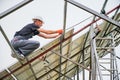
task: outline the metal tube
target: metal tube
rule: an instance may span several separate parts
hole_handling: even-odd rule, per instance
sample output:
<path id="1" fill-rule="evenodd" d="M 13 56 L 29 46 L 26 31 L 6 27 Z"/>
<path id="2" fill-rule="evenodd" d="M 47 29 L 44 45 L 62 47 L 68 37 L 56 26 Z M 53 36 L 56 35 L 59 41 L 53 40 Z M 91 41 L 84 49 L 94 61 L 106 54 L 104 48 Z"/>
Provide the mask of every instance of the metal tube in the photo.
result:
<path id="1" fill-rule="evenodd" d="M 77 72 L 76 70 L 77 74 L 77 80 L 79 80 L 79 66 L 77 66 Z"/>
<path id="2" fill-rule="evenodd" d="M 62 68 L 61 62 L 62 64 L 62 58 L 63 57 L 59 56 L 59 64 L 60 62 L 59 71 L 60 73 L 59 72 L 59 80 L 61 80 L 62 74 L 60 74 L 61 73 L 61 68 L 62 70 L 61 66 Z M 63 34 L 62 34 L 60 38 L 60 54 L 62 54 L 62 46 Z"/>
<path id="3" fill-rule="evenodd" d="M 105 14 L 105 7 L 108 1 L 109 0 L 105 0 L 105 1 L 101 10 L 101 13 L 104 14 Z"/>
<path id="4" fill-rule="evenodd" d="M 11 75 L 14 80 L 19 80 L 13 75 L 15 74 L 11 74 Z M 7 67 L 6 71 L 9 73 L 11 72 Z"/>
<path id="5" fill-rule="evenodd" d="M 64 18 L 63 22 L 64 20 L 63 27 L 64 33 L 62 34 L 64 34 L 66 29 L 66 25 L 67 13 L 67 1 L 65 1 L 64 6 Z"/>
<path id="6" fill-rule="evenodd" d="M 25 5 L 34 0 L 25 0 L 23 1 L 9 9 L 8 9 L 0 14 L 0 19 L 15 11 Z"/>
<path id="7" fill-rule="evenodd" d="M 1 26 L 0 24 L 0 30 L 4 37 L 11 49 L 15 54 L 16 55 L 15 51 L 9 40 Z M 17 58 L 21 65 L 23 64 L 19 58 L 17 56 Z"/>
<path id="8" fill-rule="evenodd" d="M 37 78 L 35 74 L 34 69 L 33 69 L 31 64 L 30 63 L 28 64 L 34 77 L 35 79 L 36 80 Z M 28 62 L 29 61 L 27 57 L 25 57 L 26 61 Z"/>
<path id="9" fill-rule="evenodd" d="M 62 42 L 64 38 L 65 31 L 66 25 L 66 21 L 67 9 L 67 1 L 65 1 L 64 6 L 64 18 L 63 22 L 64 20 L 63 27 L 63 31 L 64 31 L 60 38 L 60 54 L 62 54 Z M 60 55 L 59 59 L 60 57 L 59 63 L 61 64 L 62 62 L 62 57 Z M 61 80 L 62 73 L 61 75 L 60 73 L 59 75 L 59 80 Z M 61 73 L 61 65 L 59 67 L 59 72 Z"/>

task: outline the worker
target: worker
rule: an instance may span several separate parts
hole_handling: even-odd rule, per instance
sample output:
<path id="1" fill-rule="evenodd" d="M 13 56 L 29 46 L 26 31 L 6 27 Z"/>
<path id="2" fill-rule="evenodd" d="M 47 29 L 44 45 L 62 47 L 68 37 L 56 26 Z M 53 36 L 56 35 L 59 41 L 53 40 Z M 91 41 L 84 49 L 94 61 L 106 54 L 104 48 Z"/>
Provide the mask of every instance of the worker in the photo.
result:
<path id="1" fill-rule="evenodd" d="M 30 40 L 33 36 L 37 35 L 39 36 L 47 39 L 59 37 L 58 36 L 63 33 L 63 30 L 62 29 L 56 30 L 46 30 L 42 28 L 41 28 L 44 22 L 42 17 L 38 16 L 37 16 L 32 19 L 33 21 L 33 23 L 31 23 L 23 27 L 21 30 L 16 32 L 13 39 L 12 38 L 11 43 L 14 49 L 15 49 L 16 55 L 13 51 L 11 55 L 13 58 L 18 58 L 22 60 L 26 58 L 24 57 L 31 53 L 35 50 L 40 46 L 40 43 L 38 41 Z"/>

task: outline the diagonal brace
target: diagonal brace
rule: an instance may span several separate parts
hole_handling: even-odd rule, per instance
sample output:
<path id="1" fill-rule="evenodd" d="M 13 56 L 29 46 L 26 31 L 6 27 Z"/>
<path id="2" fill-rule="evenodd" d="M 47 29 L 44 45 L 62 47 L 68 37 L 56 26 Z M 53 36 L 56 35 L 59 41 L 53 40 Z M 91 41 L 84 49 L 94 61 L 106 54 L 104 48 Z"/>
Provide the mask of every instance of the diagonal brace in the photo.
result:
<path id="1" fill-rule="evenodd" d="M 90 13 L 103 19 L 111 23 L 112 24 L 113 24 L 119 27 L 120 29 L 120 23 L 117 22 L 109 18 L 103 14 L 99 14 L 99 13 L 83 5 L 73 0 L 65 0 L 68 2 L 86 11 Z M 120 4 L 119 7 L 117 8 L 120 8 Z"/>

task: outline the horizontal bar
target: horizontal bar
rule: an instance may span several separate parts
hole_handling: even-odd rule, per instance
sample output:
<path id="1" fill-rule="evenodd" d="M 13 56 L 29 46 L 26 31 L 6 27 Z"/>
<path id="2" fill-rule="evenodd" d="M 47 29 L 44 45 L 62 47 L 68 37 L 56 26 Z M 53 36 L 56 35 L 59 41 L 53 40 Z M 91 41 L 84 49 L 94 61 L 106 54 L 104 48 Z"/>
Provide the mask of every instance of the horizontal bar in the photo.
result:
<path id="1" fill-rule="evenodd" d="M 112 38 L 108 37 L 100 38 L 102 37 L 98 37 L 94 39 L 101 40 L 114 40 Z"/>
<path id="2" fill-rule="evenodd" d="M 110 49 L 110 50 L 115 48 L 113 47 L 96 47 L 97 50 L 103 50 Z"/>

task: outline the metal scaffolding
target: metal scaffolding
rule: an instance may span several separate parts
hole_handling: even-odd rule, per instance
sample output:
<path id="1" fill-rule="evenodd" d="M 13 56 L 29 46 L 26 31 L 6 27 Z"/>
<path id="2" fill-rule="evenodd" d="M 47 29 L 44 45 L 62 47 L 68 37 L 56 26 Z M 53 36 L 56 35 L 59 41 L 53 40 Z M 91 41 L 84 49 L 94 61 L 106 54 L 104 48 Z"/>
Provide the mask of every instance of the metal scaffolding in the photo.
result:
<path id="1" fill-rule="evenodd" d="M 105 7 L 107 3 L 108 0 L 105 1 L 100 13 L 97 12 L 73 0 L 65 0 L 64 7 L 64 19 L 63 26 L 64 32 L 61 36 L 45 46 L 41 48 L 33 54 L 27 56 L 25 61 L 20 61 L 19 59 L 19 62 L 13 65 L 4 71 L 0 73 L 0 80 L 14 80 L 12 79 L 21 80 L 75 80 L 75 75 L 77 76 L 76 80 L 81 80 L 79 73 L 82 72 L 82 80 L 86 80 L 85 79 L 86 74 L 85 71 L 86 69 L 89 73 L 89 80 L 105 80 L 104 76 L 107 76 L 107 79 L 112 80 L 120 80 L 119 75 L 117 63 L 117 58 L 120 58 L 116 55 L 115 51 L 115 47 L 119 44 L 120 44 L 120 35 L 119 37 L 120 31 L 120 23 L 118 22 L 120 19 L 120 13 L 118 13 L 118 11 L 120 7 L 120 5 L 116 6 L 115 8 L 110 11 L 106 13 L 105 11 Z M 67 8 L 67 7 L 68 2 L 69 3 L 90 13 L 94 15 L 93 21 L 92 21 L 88 24 L 82 28 L 75 32 L 74 33 L 74 29 L 72 29 L 67 32 L 66 31 Z M 16 10 L 34 0 L 24 0 L 24 1 L 17 5 L 0 14 L 0 19 L 6 16 Z M 100 20 L 101 19 L 105 20 L 99 27 L 101 28 L 101 32 L 97 35 L 96 33 L 95 35 L 95 28 L 94 23 L 95 23 Z M 72 41 L 72 37 L 76 35 L 87 28 L 90 27 L 89 31 L 83 35 Z M 2 26 L 0 26 L 0 30 L 4 37 L 8 43 L 12 51 L 15 52 L 13 47 L 11 45 L 5 33 L 2 28 Z M 113 12 L 114 11 L 116 11 L 112 19 L 106 16 L 107 15 Z M 105 62 L 105 64 L 109 65 L 109 68 L 103 65 L 103 63 L 99 61 L 101 60 L 101 61 L 105 60 L 110 62 Z M 46 57 L 43 61 L 39 59 L 40 57 L 46 55 Z M 105 58 L 103 58 L 107 55 L 109 55 L 109 57 Z M 75 25 L 71 27 L 75 27 L 77 25 Z M 106 73 L 102 72 L 104 71 L 108 72 Z"/>

